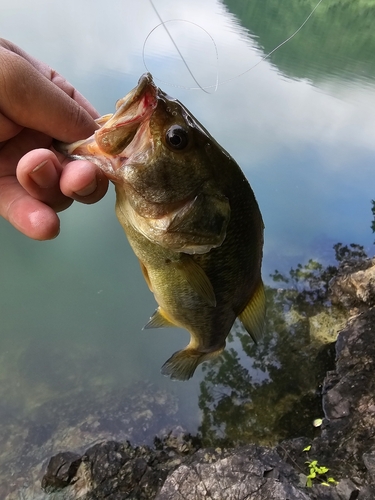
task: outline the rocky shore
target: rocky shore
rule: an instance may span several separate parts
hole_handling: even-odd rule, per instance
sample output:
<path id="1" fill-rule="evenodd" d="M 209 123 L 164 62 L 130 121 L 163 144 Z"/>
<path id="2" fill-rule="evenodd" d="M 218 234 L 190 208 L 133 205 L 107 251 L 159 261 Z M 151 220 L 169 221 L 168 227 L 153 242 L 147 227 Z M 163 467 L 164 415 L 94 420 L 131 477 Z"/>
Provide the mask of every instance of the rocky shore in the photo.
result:
<path id="1" fill-rule="evenodd" d="M 351 317 L 338 336 L 335 346 L 336 354 L 335 369 L 327 373 L 323 381 L 322 402 L 325 417 L 320 428 L 320 433 L 313 439 L 304 437 L 283 441 L 273 448 L 251 445 L 230 449 L 219 448 L 213 449 L 202 448 L 189 436 L 171 434 L 158 442 L 154 448 L 144 446 L 134 448 L 128 443 L 105 441 L 92 446 L 83 454 L 61 453 L 51 458 L 42 481 L 43 490 L 53 498 L 96 500 L 148 499 L 163 500 L 237 499 L 277 500 L 373 500 L 375 495 L 375 259 L 344 261 L 330 284 L 331 301 L 350 311 Z"/>

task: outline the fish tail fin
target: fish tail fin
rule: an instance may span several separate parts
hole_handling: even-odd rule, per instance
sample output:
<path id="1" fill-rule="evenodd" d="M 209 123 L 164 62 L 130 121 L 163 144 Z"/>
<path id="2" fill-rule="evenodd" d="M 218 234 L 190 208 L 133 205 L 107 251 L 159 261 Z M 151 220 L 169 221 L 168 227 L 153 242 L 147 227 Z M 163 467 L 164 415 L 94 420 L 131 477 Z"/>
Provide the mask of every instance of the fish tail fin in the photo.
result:
<path id="1" fill-rule="evenodd" d="M 204 361 L 211 359 L 221 354 L 224 349 L 225 345 L 223 347 L 213 352 L 205 353 L 193 348 L 186 347 L 185 349 L 178 351 L 171 356 L 162 367 L 161 372 L 164 375 L 168 376 L 173 380 L 187 380 L 192 377 L 198 365 Z"/>
<path id="2" fill-rule="evenodd" d="M 256 344 L 262 336 L 264 331 L 266 307 L 266 300 L 263 282 L 260 279 L 254 293 L 246 306 L 239 316 L 239 318 L 245 328 Z"/>

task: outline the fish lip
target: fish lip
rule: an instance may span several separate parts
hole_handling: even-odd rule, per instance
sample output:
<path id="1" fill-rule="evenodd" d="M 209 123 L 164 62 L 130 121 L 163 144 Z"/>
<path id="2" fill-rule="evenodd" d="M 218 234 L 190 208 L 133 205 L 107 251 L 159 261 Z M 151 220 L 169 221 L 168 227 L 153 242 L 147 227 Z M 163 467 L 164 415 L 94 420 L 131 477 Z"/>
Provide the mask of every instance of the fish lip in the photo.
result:
<path id="1" fill-rule="evenodd" d="M 147 124 L 158 104 L 158 88 L 154 83 L 150 73 L 146 73 L 140 78 L 137 86 L 133 89 L 123 98 L 116 102 L 116 112 L 93 134 L 100 151 L 115 158 L 121 158 L 123 163 L 125 163 L 125 158 L 134 152 L 135 146 L 139 146 L 141 133 L 147 128 Z M 113 162 L 114 170 L 118 169 L 119 165 L 115 165 L 116 161 Z"/>
<path id="2" fill-rule="evenodd" d="M 156 107 L 159 89 L 158 88 L 153 81 L 152 75 L 149 73 L 145 73 L 140 78 L 136 87 L 132 90 L 123 98 L 116 102 L 116 111 L 112 118 L 107 123 L 108 126 L 110 122 L 117 120 L 118 126 L 128 123 L 134 122 L 137 123 L 142 121 L 144 117 L 148 115 L 148 110 L 152 107 L 152 111 Z M 140 114 L 128 119 L 125 116 L 123 120 L 119 119 L 116 115 L 125 113 L 135 104 L 142 102 L 145 102 Z"/>

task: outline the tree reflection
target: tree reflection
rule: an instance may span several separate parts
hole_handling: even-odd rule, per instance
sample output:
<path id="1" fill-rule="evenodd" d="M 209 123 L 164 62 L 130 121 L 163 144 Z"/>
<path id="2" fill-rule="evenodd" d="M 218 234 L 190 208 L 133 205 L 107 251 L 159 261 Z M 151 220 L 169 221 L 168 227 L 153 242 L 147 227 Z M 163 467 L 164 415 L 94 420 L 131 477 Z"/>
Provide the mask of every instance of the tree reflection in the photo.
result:
<path id="1" fill-rule="evenodd" d="M 236 324 L 229 338 L 228 346 L 222 356 L 203 367 L 205 377 L 202 383 L 199 404 L 203 414 L 200 434 L 205 446 L 215 445 L 231 446 L 247 442 L 271 444 L 281 439 L 303 435 L 309 437 L 314 435 L 313 419 L 322 416 L 320 391 L 319 387 L 327 370 L 333 368 L 334 356 L 333 344 L 338 331 L 346 319 L 345 312 L 330 303 L 328 295 L 329 282 L 338 270 L 336 265 L 324 266 L 316 261 L 310 259 L 306 265 L 299 264 L 286 276 L 276 270 L 271 276 L 276 286 L 266 288 L 268 306 L 266 332 L 260 343 L 256 346 L 240 324 Z M 355 244 L 347 245 L 337 243 L 334 247 L 336 264 L 345 260 L 367 257 L 363 247 Z"/>
<path id="2" fill-rule="evenodd" d="M 339 75 L 344 78 L 374 78 L 375 74 L 373 60 L 375 45 L 375 5 L 373 0 L 364 0 L 357 2 L 350 0 L 324 0 L 317 9 L 298 35 L 272 54 L 270 60 L 282 71 L 291 77 L 308 78 L 316 83 L 330 76 L 335 78 Z M 317 4 L 319 0 L 290 0 L 284 3 L 277 0 L 224 0 L 224 3 L 232 13 L 238 17 L 242 25 L 250 31 L 265 54 L 269 53 L 282 42 L 290 37 L 302 24 Z"/>

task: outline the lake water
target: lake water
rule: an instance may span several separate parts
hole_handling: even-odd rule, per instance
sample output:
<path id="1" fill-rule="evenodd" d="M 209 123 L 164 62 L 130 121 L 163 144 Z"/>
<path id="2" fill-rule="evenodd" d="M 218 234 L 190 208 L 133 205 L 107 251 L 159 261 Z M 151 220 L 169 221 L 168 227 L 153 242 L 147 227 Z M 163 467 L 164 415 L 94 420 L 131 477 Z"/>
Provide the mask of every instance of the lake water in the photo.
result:
<path id="1" fill-rule="evenodd" d="M 298 29 L 314 7 L 315 2 L 215 0 L 181 2 L 155 0 L 155 7 L 197 81 L 206 91 L 200 90 L 189 73 L 149 1 L 111 0 L 95 4 L 86 0 L 63 2 L 3 0 L 0 10 L 0 34 L 61 73 L 89 99 L 102 115 L 113 111 L 115 102 L 135 86 L 140 75 L 148 69 L 162 89 L 181 100 L 240 165 L 254 189 L 266 225 L 263 272 L 265 284 L 275 286 L 269 275 L 276 269 L 287 275 L 290 268 L 314 259 L 326 265 L 334 261 L 333 244 L 361 243 L 370 256 L 373 252 L 371 201 L 374 197 L 375 129 L 375 6 L 369 1 L 324 0 L 301 31 L 268 59 L 261 59 Z M 297 351 L 306 352 L 311 333 L 293 328 L 302 318 L 288 317 L 278 342 L 271 334 L 257 349 L 235 334 L 223 362 L 229 369 L 220 375 L 209 363 L 188 382 L 172 382 L 160 374 L 160 367 L 172 353 L 187 345 L 188 333 L 179 329 L 141 330 L 156 306 L 114 212 L 114 188 L 95 206 L 74 205 L 61 215 L 61 233 L 54 242 L 32 242 L 0 219 L 0 441 L 7 454 L 0 456 L 0 470 L 14 474 L 2 496 L 26 487 L 36 478 L 21 469 L 18 452 L 35 461 L 29 438 L 36 426 L 45 430 L 50 423 L 39 410 L 58 401 L 72 407 L 71 427 L 77 412 L 84 416 L 89 401 L 108 406 L 104 395 L 117 393 L 138 403 L 156 392 L 177 403 L 172 422 L 167 412 L 159 430 L 180 426 L 185 432 L 200 433 L 208 443 L 222 438 L 229 444 L 251 439 L 271 443 L 275 436 L 288 434 L 279 424 L 294 408 L 290 402 L 296 394 L 308 394 L 313 384 L 303 392 L 298 374 L 301 358 L 288 365 L 276 356 L 275 345 L 288 345 L 288 337 L 305 336 Z M 76 440 L 54 440 L 52 430 L 36 441 L 46 447 L 37 458 L 41 461 L 62 449 L 85 448 L 95 439 L 92 433 Z M 146 432 L 133 439 L 151 444 L 153 435 Z M 59 430 L 61 414 L 56 410 L 52 427 Z M 269 420 L 264 417 L 278 407 L 281 415 Z"/>

